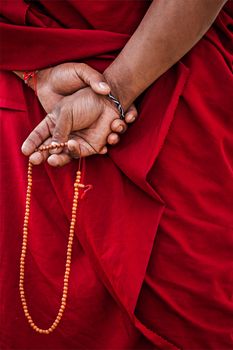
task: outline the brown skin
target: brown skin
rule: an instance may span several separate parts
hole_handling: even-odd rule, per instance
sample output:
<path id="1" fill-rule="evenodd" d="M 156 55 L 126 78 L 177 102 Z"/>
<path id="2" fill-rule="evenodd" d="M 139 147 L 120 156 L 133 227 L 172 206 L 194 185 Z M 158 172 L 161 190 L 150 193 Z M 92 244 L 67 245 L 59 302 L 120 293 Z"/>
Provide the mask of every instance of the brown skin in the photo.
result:
<path id="1" fill-rule="evenodd" d="M 63 97 L 71 94 L 87 86 L 91 86 L 94 92 L 102 95 L 106 95 L 110 92 L 110 88 L 106 82 L 102 74 L 85 64 L 81 63 L 70 62 L 62 64 L 49 68 L 43 69 L 37 72 L 36 77 L 37 82 L 36 87 L 38 98 L 46 112 L 50 113 L 55 106 Z M 33 90 L 35 89 L 33 77 L 28 80 L 28 84 Z M 15 71 L 18 76 L 23 80 L 23 72 Z M 102 89 L 99 83 L 104 83 L 104 87 Z"/>
<path id="2" fill-rule="evenodd" d="M 110 93 L 110 88 L 102 74 L 85 64 L 81 63 L 69 62 L 71 63 L 66 63 L 53 67 L 41 70 L 36 75 L 36 87 L 38 99 L 46 112 L 50 113 L 57 103 L 61 101 L 64 96 L 70 95 L 79 90 L 89 85 L 97 94 L 106 95 Z M 132 105 L 128 110 L 126 114 L 126 123 L 117 118 L 111 125 L 111 129 L 106 141 L 110 144 L 115 144 L 118 140 L 118 135 L 115 133 L 121 133 L 125 132 L 127 128 L 126 124 L 134 121 L 137 116 L 136 108 Z M 34 79 L 30 78 L 28 81 L 28 85 L 33 89 L 35 88 L 34 83 Z M 14 73 L 23 79 L 23 72 L 15 71 Z"/>
<path id="3" fill-rule="evenodd" d="M 182 57 L 199 41 L 209 28 L 215 19 L 222 7 L 227 0 L 179 0 L 175 1 L 167 0 L 156 0 L 151 5 L 141 23 L 127 44 L 119 55 L 103 74 L 111 88 L 112 93 L 120 100 L 126 110 L 136 98 L 161 75 Z M 79 118 L 83 112 L 79 110 L 79 114 L 71 107 L 75 103 L 86 104 L 81 100 L 84 98 L 88 99 L 89 90 L 83 95 L 76 96 L 75 100 L 71 98 L 67 104 L 65 104 L 56 117 L 56 121 L 52 132 L 54 141 L 59 142 L 63 142 L 71 138 L 68 144 L 68 151 L 71 151 L 69 146 L 72 145 L 72 153 L 70 156 L 78 156 L 80 152 L 80 137 L 72 136 L 78 129 L 82 129 L 81 118 L 79 123 Z M 87 143 L 91 143 L 93 138 L 95 139 L 95 144 L 99 147 L 105 143 L 108 135 L 100 132 L 98 125 L 92 127 L 95 111 L 92 109 L 92 118 L 89 114 L 90 126 L 85 125 L 88 131 L 85 135 Z M 68 160 L 64 158 L 64 151 L 61 154 L 53 155 L 48 158 L 49 164 L 56 166 L 63 166 Z M 35 133 L 31 132 L 30 139 L 38 138 L 38 131 L 42 140 L 46 140 L 48 136 L 40 126 Z M 95 103 L 96 110 L 102 103 L 103 96 L 97 96 Z M 31 141 L 27 139 L 24 144 L 23 151 L 27 156 L 29 153 L 25 151 Z M 102 118 L 102 123 L 112 123 L 111 118 L 107 117 L 106 119 Z M 64 119 L 67 123 L 67 114 L 72 122 L 65 124 Z M 105 132 L 110 129 L 106 127 Z M 37 139 L 36 145 L 39 146 Z"/>
<path id="4" fill-rule="evenodd" d="M 155 0 L 151 5 L 139 26 L 127 44 L 115 60 L 107 69 L 104 73 L 105 78 L 111 87 L 111 91 L 117 96 L 125 109 L 148 87 L 180 59 L 198 42 L 211 26 L 223 6 L 228 0 Z"/>
<path id="5" fill-rule="evenodd" d="M 90 87 L 86 87 L 69 96 L 67 96 L 60 100 L 53 111 L 46 116 L 44 120 L 34 129 L 27 139 L 27 144 L 22 146 L 24 154 L 30 155 L 37 146 L 41 144 L 41 134 L 46 140 L 46 144 L 51 143 L 52 141 L 60 140 L 60 142 L 66 142 L 69 138 L 68 147 L 70 154 L 67 154 L 67 149 L 58 154 L 54 154 L 49 157 L 49 153 L 34 152 L 30 157 L 30 161 L 34 164 L 39 164 L 47 158 L 50 165 L 55 166 L 61 165 L 56 160 L 63 161 L 62 165 L 69 162 L 72 156 L 76 157 L 76 154 L 72 154 L 77 143 L 83 157 L 96 153 L 103 154 L 107 151 L 105 146 L 106 142 L 106 138 L 111 132 L 111 124 L 114 120 L 119 119 L 119 113 L 113 104 L 104 96 L 97 95 Z M 72 117 L 78 115 L 78 119 Z M 53 140 L 51 139 L 50 135 L 53 135 Z M 65 136 L 68 134 L 68 138 Z"/>

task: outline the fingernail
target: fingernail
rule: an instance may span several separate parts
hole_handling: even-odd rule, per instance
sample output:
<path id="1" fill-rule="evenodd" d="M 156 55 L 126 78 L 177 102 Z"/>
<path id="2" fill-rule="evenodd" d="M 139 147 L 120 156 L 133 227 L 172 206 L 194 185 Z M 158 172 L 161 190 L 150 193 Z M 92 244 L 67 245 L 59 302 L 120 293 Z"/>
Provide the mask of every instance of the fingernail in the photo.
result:
<path id="1" fill-rule="evenodd" d="M 130 123 L 131 122 L 133 122 L 137 119 L 134 117 L 133 117 L 129 118 Z"/>
<path id="2" fill-rule="evenodd" d="M 21 150 L 24 154 L 25 150 L 25 142 L 24 142 L 21 147 Z"/>
<path id="3" fill-rule="evenodd" d="M 123 131 L 124 128 L 121 124 L 118 128 L 118 131 L 119 133 Z"/>
<path id="4" fill-rule="evenodd" d="M 100 82 L 99 85 L 100 88 L 105 90 L 105 89 L 109 88 L 108 84 L 104 82 Z"/>
<path id="5" fill-rule="evenodd" d="M 27 144 L 26 146 L 26 142 L 24 142 L 21 147 L 21 150 L 23 154 L 27 156 L 31 154 L 29 153 L 32 153 L 32 151 L 28 146 Z"/>

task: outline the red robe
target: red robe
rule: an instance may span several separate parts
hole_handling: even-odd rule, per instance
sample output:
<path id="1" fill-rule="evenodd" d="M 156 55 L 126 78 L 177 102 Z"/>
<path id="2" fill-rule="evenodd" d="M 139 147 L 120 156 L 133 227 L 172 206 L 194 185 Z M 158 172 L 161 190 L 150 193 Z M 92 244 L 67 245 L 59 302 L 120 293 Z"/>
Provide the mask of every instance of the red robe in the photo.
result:
<path id="1" fill-rule="evenodd" d="M 233 345 L 232 289 L 233 247 L 233 81 L 232 76 L 233 46 L 233 2 L 229 1 L 220 13 L 212 27 L 193 49 L 149 88 L 138 101 L 139 118 L 107 156 L 93 156 L 85 160 L 84 182 L 93 184 L 94 188 L 81 201 L 78 214 L 67 308 L 59 327 L 50 335 L 37 334 L 29 326 L 23 314 L 18 291 L 19 265 L 25 197 L 27 160 L 20 152 L 21 144 L 32 129 L 45 115 L 34 93 L 10 71 L 39 69 L 67 61 L 84 61 L 100 71 L 104 70 L 124 46 L 140 22 L 151 2 L 145 1 L 79 1 L 45 0 L 38 2 L 8 1 L 2 0 L 0 12 L 1 55 L 0 60 L 1 180 L 0 285 L 0 349 L 142 349 L 231 350 Z M 38 326 L 47 328 L 55 318 L 60 302 L 75 172 L 77 165 L 75 161 L 61 169 L 53 169 L 46 165 L 35 167 L 28 253 L 26 259 L 26 291 L 31 314 Z"/>

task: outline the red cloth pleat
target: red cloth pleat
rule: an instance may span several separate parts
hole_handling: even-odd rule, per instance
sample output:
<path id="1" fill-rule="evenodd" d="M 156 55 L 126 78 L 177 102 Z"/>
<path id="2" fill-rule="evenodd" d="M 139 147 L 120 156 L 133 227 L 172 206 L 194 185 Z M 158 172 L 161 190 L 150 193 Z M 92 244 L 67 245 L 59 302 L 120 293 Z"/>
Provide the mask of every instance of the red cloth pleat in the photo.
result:
<path id="1" fill-rule="evenodd" d="M 61 323 L 53 334 L 48 336 L 37 334 L 30 328 L 23 314 L 18 291 L 19 264 L 26 185 L 27 160 L 20 152 L 21 144 L 33 128 L 46 115 L 32 91 L 10 71 L 38 69 L 68 61 L 83 61 L 102 72 L 108 66 L 128 41 L 149 6 L 149 1 L 45 1 L 1 1 L 0 13 L 1 17 L 0 29 L 1 45 L 0 69 L 1 173 L 0 296 L 0 349 L 179 349 L 194 350 L 198 349 L 227 350 L 232 348 L 232 323 L 233 179 L 232 59 L 233 51 L 233 10 L 231 0 L 227 3 L 206 35 L 185 57 L 162 76 L 137 100 L 139 118 L 121 138 L 121 142 L 105 156 L 95 156 L 85 159 L 83 182 L 94 186 L 80 202 L 67 308 Z M 75 172 L 78 164 L 74 161 L 60 170 L 44 165 L 33 168 L 33 188 L 29 246 L 26 261 L 26 291 L 32 316 L 40 327 L 48 327 L 55 318 L 61 295 Z"/>

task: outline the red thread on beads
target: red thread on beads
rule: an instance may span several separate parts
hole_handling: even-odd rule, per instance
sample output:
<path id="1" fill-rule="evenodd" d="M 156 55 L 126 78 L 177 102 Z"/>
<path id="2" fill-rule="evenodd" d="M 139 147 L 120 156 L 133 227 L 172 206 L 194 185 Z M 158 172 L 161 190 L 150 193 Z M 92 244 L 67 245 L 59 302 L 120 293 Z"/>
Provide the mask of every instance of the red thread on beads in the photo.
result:
<path id="1" fill-rule="evenodd" d="M 89 184 L 88 185 L 84 185 L 82 194 L 81 195 L 80 199 L 83 199 L 86 194 L 89 190 L 93 189 L 93 185 Z M 82 162 L 83 160 L 82 155 L 81 146 L 79 143 L 79 152 L 80 156 L 79 161 L 78 170 L 80 171 L 82 167 Z"/>

